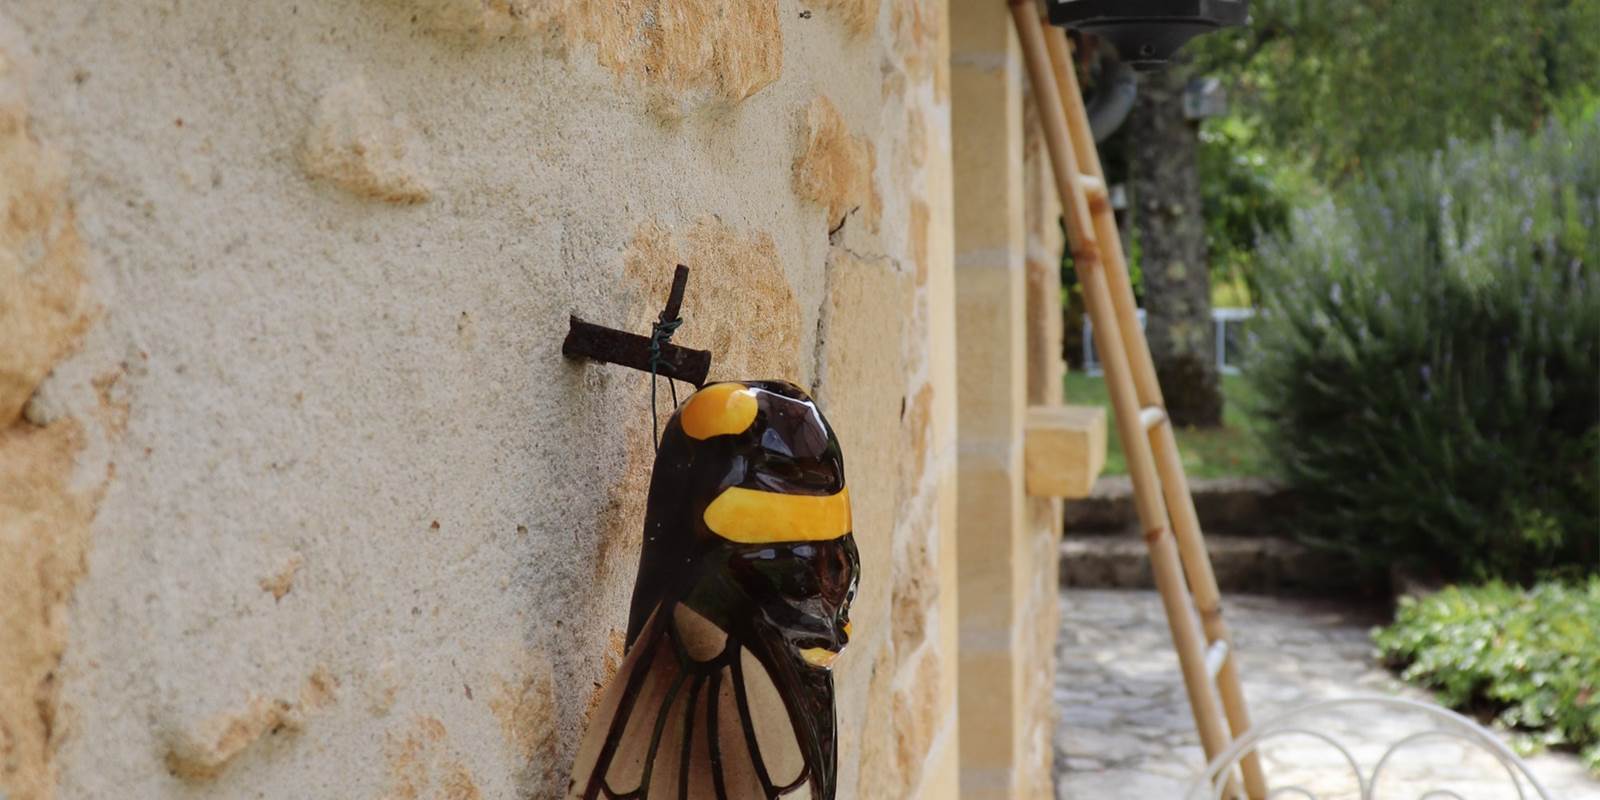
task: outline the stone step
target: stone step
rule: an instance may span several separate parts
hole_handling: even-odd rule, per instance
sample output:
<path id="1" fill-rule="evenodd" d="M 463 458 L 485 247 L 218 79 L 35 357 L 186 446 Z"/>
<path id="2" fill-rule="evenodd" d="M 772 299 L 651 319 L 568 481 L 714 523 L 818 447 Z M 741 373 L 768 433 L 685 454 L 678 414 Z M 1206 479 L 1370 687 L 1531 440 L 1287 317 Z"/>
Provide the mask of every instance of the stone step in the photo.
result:
<path id="1" fill-rule="evenodd" d="M 1227 593 L 1331 595 L 1359 591 L 1360 587 L 1352 569 L 1323 552 L 1290 540 L 1256 536 L 1208 535 L 1205 539 L 1220 590 Z M 1069 536 L 1062 542 L 1060 578 L 1062 586 L 1072 588 L 1119 589 L 1146 589 L 1154 587 L 1147 547 L 1142 538 L 1121 536 Z"/>
<path id="2" fill-rule="evenodd" d="M 1293 532 L 1285 529 L 1294 509 L 1294 497 L 1280 484 L 1261 478 L 1192 479 L 1190 489 L 1203 530 L 1226 531 L 1230 535 L 1291 537 Z M 1090 533 L 1123 533 L 1137 536 L 1140 532 L 1132 499 L 1131 480 L 1125 475 L 1101 477 L 1087 498 L 1066 502 L 1064 513 L 1064 529 L 1068 537 Z"/>

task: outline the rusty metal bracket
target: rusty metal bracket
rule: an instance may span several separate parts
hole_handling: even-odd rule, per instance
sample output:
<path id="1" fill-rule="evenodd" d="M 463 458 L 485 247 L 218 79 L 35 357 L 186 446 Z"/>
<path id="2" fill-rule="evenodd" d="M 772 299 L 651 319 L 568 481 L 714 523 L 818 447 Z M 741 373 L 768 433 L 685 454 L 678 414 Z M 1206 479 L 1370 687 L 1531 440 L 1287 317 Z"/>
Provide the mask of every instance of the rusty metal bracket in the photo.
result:
<path id="1" fill-rule="evenodd" d="M 697 387 L 703 386 L 710 368 L 711 352 L 682 347 L 668 341 L 673 332 L 682 322 L 680 311 L 688 277 L 688 267 L 677 265 L 667 303 L 649 337 L 602 326 L 581 319 L 574 315 L 569 317 L 569 330 L 562 347 L 562 354 L 569 358 L 583 358 L 623 366 L 689 383 Z"/>

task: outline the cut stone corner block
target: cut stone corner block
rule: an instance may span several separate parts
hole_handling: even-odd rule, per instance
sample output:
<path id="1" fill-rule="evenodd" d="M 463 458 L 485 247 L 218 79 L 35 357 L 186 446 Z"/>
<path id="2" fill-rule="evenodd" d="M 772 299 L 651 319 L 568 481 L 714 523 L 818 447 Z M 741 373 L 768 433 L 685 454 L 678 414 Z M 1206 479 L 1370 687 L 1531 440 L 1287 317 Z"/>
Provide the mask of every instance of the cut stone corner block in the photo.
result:
<path id="1" fill-rule="evenodd" d="M 1025 420 L 1024 445 L 1025 489 L 1028 496 L 1073 499 L 1087 497 L 1105 464 L 1107 443 L 1106 408 L 1098 406 L 1050 405 L 1028 407 Z"/>

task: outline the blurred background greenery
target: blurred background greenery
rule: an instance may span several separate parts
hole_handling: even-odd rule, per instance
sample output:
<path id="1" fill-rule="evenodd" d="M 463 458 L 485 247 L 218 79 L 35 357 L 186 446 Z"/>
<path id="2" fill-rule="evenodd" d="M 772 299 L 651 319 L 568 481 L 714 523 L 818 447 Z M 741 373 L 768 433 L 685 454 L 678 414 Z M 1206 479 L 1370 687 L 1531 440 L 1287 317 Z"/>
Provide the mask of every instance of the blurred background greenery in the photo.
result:
<path id="1" fill-rule="evenodd" d="M 1211 305 L 1254 310 L 1244 374 L 1220 376 L 1221 424 L 1191 426 L 1179 435 L 1188 467 L 1199 477 L 1242 475 L 1280 478 L 1310 498 L 1313 540 L 1385 567 L 1398 562 L 1445 577 L 1531 579 L 1600 569 L 1600 233 L 1600 3 L 1564 0 L 1253 0 L 1250 25 L 1197 39 L 1177 69 L 1187 80 L 1214 79 L 1227 91 L 1227 111 L 1192 123 Z M 1126 124 L 1102 145 L 1110 182 L 1125 185 L 1140 172 L 1141 147 Z M 1138 238 L 1141 198 L 1132 197 L 1122 220 L 1140 304 L 1150 306 L 1147 255 Z M 1069 373 L 1067 393 L 1073 402 L 1105 402 L 1103 382 L 1080 368 Z M 1063 266 L 1069 333 L 1083 329 L 1070 257 Z M 1068 358 L 1081 368 L 1081 339 L 1068 344 Z M 1107 471 L 1125 471 L 1115 442 Z M 1094 92 L 1096 69 L 1085 63 L 1086 85 Z M 1169 110 L 1135 106 L 1134 117 Z"/>
<path id="2" fill-rule="evenodd" d="M 1565 0 L 1252 0 L 1250 25 L 1196 40 L 1177 69 L 1184 80 L 1215 79 L 1228 93 L 1226 112 L 1190 123 L 1210 294 L 1187 307 L 1249 307 L 1255 312 L 1242 373 L 1182 387 L 1182 392 L 1216 392 L 1221 418 L 1179 431 L 1185 463 L 1195 477 L 1262 476 L 1285 482 L 1303 499 L 1300 517 L 1284 526 L 1377 572 L 1401 571 L 1434 586 L 1462 584 L 1439 599 L 1403 605 L 1396 625 L 1380 637 L 1385 658 L 1459 707 L 1495 710 L 1506 724 L 1540 732 L 1539 741 L 1585 747 L 1592 767 L 1600 765 L 1600 506 L 1600 1 Z M 1165 194 L 1147 170 L 1154 142 L 1131 139 L 1134 123 L 1102 143 L 1109 183 L 1131 187 L 1122 222 L 1137 292 L 1147 311 L 1170 301 L 1152 275 L 1177 257 L 1146 235 L 1157 202 L 1137 192 Z M 1069 403 L 1104 403 L 1101 379 L 1075 368 L 1066 380 Z M 1083 329 L 1070 258 L 1062 264 L 1068 338 Z M 1160 315 L 1149 314 L 1156 361 L 1173 357 Z M 1180 112 L 1141 100 L 1133 115 Z M 1081 368 L 1081 339 L 1068 341 L 1068 359 Z M 1114 440 L 1107 472 L 1126 470 Z M 1097 65 L 1084 59 L 1084 81 L 1094 91 Z"/>

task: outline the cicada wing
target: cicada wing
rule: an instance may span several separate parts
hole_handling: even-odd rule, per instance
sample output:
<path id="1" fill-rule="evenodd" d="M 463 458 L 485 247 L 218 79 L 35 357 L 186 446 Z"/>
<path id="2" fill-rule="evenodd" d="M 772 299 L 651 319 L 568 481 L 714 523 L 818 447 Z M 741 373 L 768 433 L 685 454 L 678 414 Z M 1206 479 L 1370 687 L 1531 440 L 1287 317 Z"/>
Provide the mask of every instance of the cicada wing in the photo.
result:
<path id="1" fill-rule="evenodd" d="M 786 704 L 768 670 L 750 649 L 732 645 L 710 661 L 695 657 L 692 632 L 699 624 L 676 608 L 673 613 L 654 612 L 602 698 L 579 750 L 568 795 L 571 800 L 621 800 L 628 797 L 655 800 L 798 800 L 812 797 L 812 774 Z"/>
<path id="2" fill-rule="evenodd" d="M 678 702 L 686 678 L 674 653 L 665 624 L 658 612 L 649 618 L 612 679 L 592 717 L 572 770 L 568 798 L 587 800 L 606 800 L 638 794 L 645 784 L 654 749 L 660 745 L 655 731 Z"/>
<path id="3" fill-rule="evenodd" d="M 806 762 L 790 713 L 778 688 L 767 668 L 751 649 L 743 649 L 731 673 L 737 710 L 742 718 L 743 736 L 754 754 L 754 768 L 768 786 L 778 790 L 792 789 L 806 778 Z"/>
<path id="4" fill-rule="evenodd" d="M 707 689 L 706 717 L 705 736 L 697 736 L 695 744 L 707 758 L 705 773 L 710 775 L 714 794 L 706 795 L 693 791 L 683 795 L 683 800 L 748 800 L 799 800 L 812 797 L 812 775 L 786 705 L 765 666 L 746 648 L 730 651 L 726 665 L 713 676 Z M 689 775 L 697 775 L 698 761 L 691 763 Z"/>

